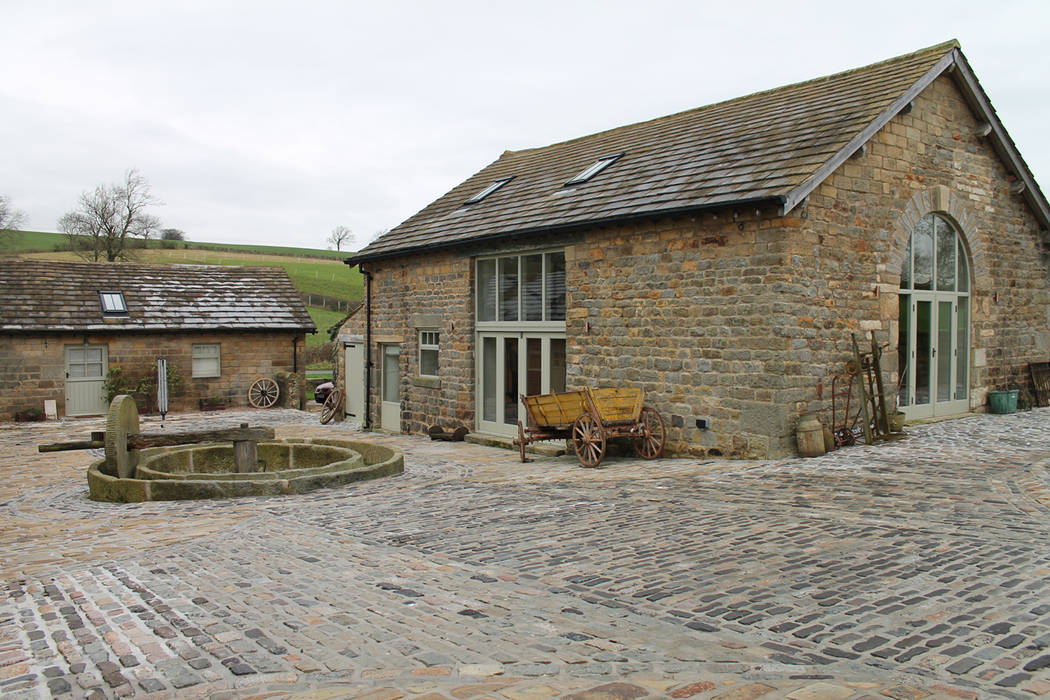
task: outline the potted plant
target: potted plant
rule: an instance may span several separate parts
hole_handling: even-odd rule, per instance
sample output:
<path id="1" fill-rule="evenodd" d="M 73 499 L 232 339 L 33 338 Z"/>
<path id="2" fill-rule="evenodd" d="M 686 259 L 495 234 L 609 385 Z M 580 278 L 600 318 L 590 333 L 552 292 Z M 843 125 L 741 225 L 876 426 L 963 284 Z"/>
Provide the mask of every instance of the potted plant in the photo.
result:
<path id="1" fill-rule="evenodd" d="M 208 397 L 199 399 L 199 406 L 201 411 L 211 411 L 224 410 L 226 407 L 225 400 L 221 397 Z"/>
<path id="2" fill-rule="evenodd" d="M 1002 388 L 989 391 L 988 396 L 988 400 L 989 412 L 995 414 L 1010 414 L 1016 412 L 1019 391 L 1016 389 L 1010 389 Z M 1000 376 L 1001 376 L 1001 386 L 1006 386 L 1008 374 L 1004 351 Z"/>

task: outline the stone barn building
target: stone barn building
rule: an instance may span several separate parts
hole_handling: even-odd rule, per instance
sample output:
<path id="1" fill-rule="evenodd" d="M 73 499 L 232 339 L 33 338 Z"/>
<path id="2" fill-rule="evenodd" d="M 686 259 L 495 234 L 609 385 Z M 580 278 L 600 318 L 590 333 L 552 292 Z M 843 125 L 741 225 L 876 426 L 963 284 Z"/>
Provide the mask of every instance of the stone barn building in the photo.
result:
<path id="1" fill-rule="evenodd" d="M 199 410 L 199 399 L 218 399 L 228 406 L 246 406 L 248 389 L 254 379 L 286 373 L 287 398 L 299 408 L 306 368 L 302 360 L 306 333 L 316 331 L 297 290 L 282 268 L 54 262 L 28 259 L 0 261 L 0 420 L 11 420 L 16 412 L 32 408 L 41 410 L 45 400 L 55 400 L 59 416 L 101 415 L 108 409 L 102 389 L 110 370 L 118 367 L 127 379 L 157 377 L 157 359 L 166 358 L 183 383 L 180 391 L 172 393 L 169 406 L 172 411 Z M 151 397 L 136 397 L 142 412 Z"/>
<path id="2" fill-rule="evenodd" d="M 584 386 L 640 386 L 668 423 L 669 452 L 682 455 L 760 458 L 792 454 L 798 415 L 828 409 L 829 382 L 851 356 L 851 331 L 868 343 L 869 330 L 887 347 L 884 359 L 901 408 L 911 420 L 983 410 L 988 390 L 1025 384 L 1027 362 L 1045 361 L 1050 351 L 1047 240 L 1050 208 L 956 42 L 950 42 L 873 65 L 539 148 L 507 153 L 349 259 L 366 275 L 366 306 L 345 325 L 341 336 L 349 374 L 347 412 L 371 427 L 410 433 L 462 424 L 479 433 L 512 436 L 523 413 L 519 396 Z"/>

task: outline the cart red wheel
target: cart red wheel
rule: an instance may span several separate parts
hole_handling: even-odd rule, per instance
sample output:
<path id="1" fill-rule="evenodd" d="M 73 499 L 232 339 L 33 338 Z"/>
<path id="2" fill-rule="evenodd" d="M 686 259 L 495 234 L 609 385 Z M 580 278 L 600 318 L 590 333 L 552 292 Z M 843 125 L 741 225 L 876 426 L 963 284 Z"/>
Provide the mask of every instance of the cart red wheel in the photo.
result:
<path id="1" fill-rule="evenodd" d="M 604 430 L 600 422 L 591 413 L 583 413 L 574 422 L 572 432 L 572 439 L 576 454 L 582 465 L 586 467 L 597 467 L 604 458 L 606 450 L 606 438 Z"/>
<path id="2" fill-rule="evenodd" d="M 320 418 L 320 423 L 327 424 L 332 420 L 342 405 L 343 396 L 341 391 L 337 389 L 333 389 L 326 399 L 322 407 Z"/>
<path id="3" fill-rule="evenodd" d="M 524 463 L 528 461 L 526 454 L 526 440 L 524 428 L 522 421 L 518 420 L 518 438 L 517 443 L 519 447 L 521 460 Z"/>
<path id="4" fill-rule="evenodd" d="M 654 459 L 661 456 L 665 441 L 665 425 L 659 413 L 651 407 L 643 406 L 640 412 L 638 423 L 632 434 L 632 444 L 637 455 L 645 459 Z"/>

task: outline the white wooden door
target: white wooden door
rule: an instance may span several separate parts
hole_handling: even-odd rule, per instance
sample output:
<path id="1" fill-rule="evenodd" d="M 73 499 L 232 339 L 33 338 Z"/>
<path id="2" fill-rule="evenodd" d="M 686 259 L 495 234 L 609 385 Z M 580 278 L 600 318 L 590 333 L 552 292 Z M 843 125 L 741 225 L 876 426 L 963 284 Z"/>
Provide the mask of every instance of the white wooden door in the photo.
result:
<path id="1" fill-rule="evenodd" d="M 108 363 L 108 348 L 104 345 L 78 345 L 65 347 L 65 407 L 67 416 L 77 416 L 106 414 L 107 409 L 103 389 Z"/>
<path id="2" fill-rule="evenodd" d="M 401 408 L 400 387 L 399 344 L 383 344 L 381 354 L 382 358 L 381 371 L 381 398 L 380 425 L 381 429 L 392 432 L 401 432 Z"/>
<path id="3" fill-rule="evenodd" d="M 346 417 L 359 421 L 363 420 L 365 409 L 364 399 L 365 389 L 364 344 L 360 342 L 356 343 L 344 343 L 344 350 L 345 358 L 344 371 L 346 394 L 344 409 Z"/>

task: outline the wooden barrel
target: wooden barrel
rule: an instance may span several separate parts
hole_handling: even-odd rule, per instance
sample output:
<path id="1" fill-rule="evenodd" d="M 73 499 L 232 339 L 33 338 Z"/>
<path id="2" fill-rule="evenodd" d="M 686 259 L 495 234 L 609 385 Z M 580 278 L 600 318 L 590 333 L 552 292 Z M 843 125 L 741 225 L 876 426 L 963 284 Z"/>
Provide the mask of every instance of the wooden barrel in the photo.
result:
<path id="1" fill-rule="evenodd" d="M 798 454 L 803 457 L 816 457 L 826 454 L 823 426 L 815 415 L 807 414 L 800 417 L 797 428 L 797 434 Z"/>

